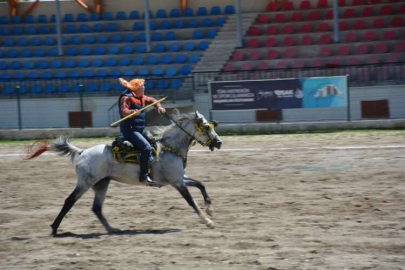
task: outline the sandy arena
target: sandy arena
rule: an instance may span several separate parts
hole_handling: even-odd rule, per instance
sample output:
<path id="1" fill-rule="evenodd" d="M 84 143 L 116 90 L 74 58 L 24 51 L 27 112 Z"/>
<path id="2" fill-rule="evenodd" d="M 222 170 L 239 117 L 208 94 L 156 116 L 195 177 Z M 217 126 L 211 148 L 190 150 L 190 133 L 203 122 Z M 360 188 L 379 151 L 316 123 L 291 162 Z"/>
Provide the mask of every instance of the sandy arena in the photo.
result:
<path id="1" fill-rule="evenodd" d="M 121 229 L 121 233 L 107 234 L 91 210 L 94 193 L 90 190 L 76 204 L 59 227 L 59 237 L 51 237 L 51 224 L 76 184 L 75 173 L 69 158 L 52 155 L 43 155 L 31 161 L 23 161 L 21 154 L 27 142 L 0 143 L 0 269 L 88 269 L 217 270 L 238 269 L 242 270 L 333 269 L 376 269 L 380 270 L 405 269 L 405 131 L 375 131 L 314 134 L 222 137 L 224 144 L 220 151 L 208 152 L 198 145 L 189 153 L 188 175 L 205 183 L 207 190 L 213 201 L 215 229 L 210 229 L 200 223 L 194 211 L 173 188 L 134 187 L 112 182 L 104 206 L 104 214 L 112 226 Z M 102 143 L 110 143 L 111 139 L 73 139 L 72 143 L 82 149 Z M 204 204 L 200 192 L 194 188 L 189 188 L 202 209 Z"/>

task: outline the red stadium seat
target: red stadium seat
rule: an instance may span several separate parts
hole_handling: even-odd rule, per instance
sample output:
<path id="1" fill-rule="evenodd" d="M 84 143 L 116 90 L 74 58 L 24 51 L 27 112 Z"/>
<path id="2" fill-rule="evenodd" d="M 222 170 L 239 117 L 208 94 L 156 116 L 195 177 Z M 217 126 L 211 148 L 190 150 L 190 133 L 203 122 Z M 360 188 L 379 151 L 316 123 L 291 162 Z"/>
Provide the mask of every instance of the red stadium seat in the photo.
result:
<path id="1" fill-rule="evenodd" d="M 401 17 L 395 17 L 392 21 L 391 23 L 391 27 L 403 27 L 404 25 L 404 19 Z"/>
<path id="2" fill-rule="evenodd" d="M 323 45 L 328 44 L 330 44 L 332 40 L 330 35 L 329 34 L 325 34 L 321 36 L 318 43 Z"/>
<path id="3" fill-rule="evenodd" d="M 340 61 L 339 59 L 336 59 L 332 60 L 328 60 L 326 64 L 327 67 L 331 68 L 340 66 Z"/>
<path id="4" fill-rule="evenodd" d="M 399 13 L 400 12 L 401 14 L 405 14 L 405 4 L 402 4 L 400 7 Z"/>
<path id="5" fill-rule="evenodd" d="M 279 13 L 275 15 L 274 20 L 275 23 L 284 23 L 286 20 L 285 14 L 283 13 Z"/>
<path id="6" fill-rule="evenodd" d="M 372 7 L 366 7 L 364 8 L 363 8 L 362 12 L 362 16 L 365 17 L 370 17 L 374 15 L 374 11 Z"/>
<path id="7" fill-rule="evenodd" d="M 326 32 L 330 31 L 330 25 L 328 23 L 324 22 L 320 24 L 317 31 L 320 32 Z"/>
<path id="8" fill-rule="evenodd" d="M 386 53 L 388 50 L 388 48 L 386 44 L 384 43 L 379 43 L 375 45 L 374 48 L 374 53 L 381 54 Z"/>
<path id="9" fill-rule="evenodd" d="M 357 46 L 355 50 L 355 54 L 368 54 L 369 50 L 368 51 L 368 46 L 365 44 L 360 44 L 362 45 Z"/>
<path id="10" fill-rule="evenodd" d="M 294 9 L 293 2 L 289 1 L 290 2 L 285 2 L 282 10 L 285 11 L 290 11 Z"/>
<path id="11" fill-rule="evenodd" d="M 273 38 L 268 38 L 265 43 L 265 46 L 268 47 L 276 47 L 278 43 L 277 39 Z"/>
<path id="12" fill-rule="evenodd" d="M 379 64 L 380 62 L 378 58 L 376 57 L 369 57 L 366 61 L 367 64 Z"/>
<path id="13" fill-rule="evenodd" d="M 318 11 L 314 11 L 310 12 L 308 16 L 308 20 L 320 20 L 321 18 L 321 13 Z"/>
<path id="14" fill-rule="evenodd" d="M 248 31 L 247 35 L 250 36 L 259 36 L 261 31 L 260 32 L 260 28 L 258 27 L 250 27 L 250 29 Z"/>
<path id="15" fill-rule="evenodd" d="M 317 4 L 317 8 L 327 8 L 328 6 L 328 0 L 319 0 Z"/>
<path id="16" fill-rule="evenodd" d="M 358 37 L 357 34 L 353 33 L 347 33 L 345 36 L 345 41 L 349 43 L 352 42 L 356 42 L 358 41 Z"/>
<path id="17" fill-rule="evenodd" d="M 266 35 L 274 35 L 278 34 L 278 27 L 276 26 L 270 25 L 272 26 L 268 26 L 265 32 Z"/>
<path id="18" fill-rule="evenodd" d="M 309 24 L 303 24 L 301 27 L 300 32 L 303 33 L 311 33 L 312 31 L 312 26 Z"/>
<path id="19" fill-rule="evenodd" d="M 270 66 L 265 62 L 261 62 L 257 67 L 256 69 L 261 70 L 265 70 L 270 69 Z"/>
<path id="20" fill-rule="evenodd" d="M 347 22 L 343 21 L 339 21 L 339 30 L 341 31 L 345 31 L 349 29 L 348 26 Z"/>
<path id="21" fill-rule="evenodd" d="M 315 60 L 311 62 L 310 65 L 312 67 L 322 67 L 323 65 L 322 61 L 318 60 Z"/>
<path id="22" fill-rule="evenodd" d="M 256 22 L 259 24 L 264 24 L 268 23 L 268 16 L 265 14 L 260 14 L 257 18 Z"/>
<path id="23" fill-rule="evenodd" d="M 391 63 L 395 63 L 400 62 L 400 59 L 398 55 L 396 54 L 391 54 L 386 58 L 386 62 Z"/>
<path id="24" fill-rule="evenodd" d="M 371 0 L 370 3 L 373 4 L 378 4 L 382 3 L 382 0 Z"/>
<path id="25" fill-rule="evenodd" d="M 383 19 L 375 19 L 372 24 L 372 28 L 383 28 L 385 27 L 385 23 Z"/>
<path id="26" fill-rule="evenodd" d="M 360 65 L 360 60 L 356 58 L 350 58 L 348 61 L 348 65 Z"/>
<path id="27" fill-rule="evenodd" d="M 294 68 L 304 68 L 305 66 L 305 62 L 301 60 L 298 60 L 294 62 L 293 65 Z"/>
<path id="28" fill-rule="evenodd" d="M 302 45 L 311 45 L 313 44 L 312 37 L 307 35 L 305 36 L 303 36 L 301 42 Z"/>
<path id="29" fill-rule="evenodd" d="M 376 40 L 376 36 L 375 31 L 369 31 L 367 32 L 366 32 L 364 36 L 364 40 L 367 41 L 371 42 Z"/>
<path id="30" fill-rule="evenodd" d="M 347 45 L 342 45 L 338 48 L 337 52 L 339 53 L 336 53 L 340 56 L 345 56 L 350 54 L 350 47 Z"/>
<path id="31" fill-rule="evenodd" d="M 384 40 L 392 40 L 396 39 L 396 35 L 395 31 L 390 30 L 386 30 L 384 33 Z"/>
<path id="32" fill-rule="evenodd" d="M 272 12 L 277 11 L 278 7 L 277 8 L 277 3 L 273 2 L 271 2 L 267 5 L 266 10 L 266 12 Z"/>
<path id="33" fill-rule="evenodd" d="M 346 5 L 346 1 L 344 0 L 339 0 L 338 4 L 339 2 L 339 7 L 342 7 Z"/>
<path id="34" fill-rule="evenodd" d="M 328 47 L 323 47 L 320 49 L 319 56 L 324 57 L 326 57 L 331 56 L 332 52 L 330 48 Z"/>
<path id="35" fill-rule="evenodd" d="M 244 59 L 244 54 L 241 52 L 235 51 L 237 52 L 234 52 L 231 58 L 232 61 L 243 61 Z"/>
<path id="36" fill-rule="evenodd" d="M 301 10 L 308 9 L 312 8 L 311 7 L 311 2 L 307 0 L 305 0 L 301 2 L 300 7 Z"/>
<path id="37" fill-rule="evenodd" d="M 295 29 L 293 25 L 285 25 L 282 29 L 282 34 L 293 34 L 295 31 Z"/>
<path id="38" fill-rule="evenodd" d="M 234 65 L 230 63 L 226 64 L 226 66 L 224 67 L 224 71 L 232 71 L 236 70 L 236 69 Z"/>
<path id="39" fill-rule="evenodd" d="M 293 36 L 289 36 L 285 37 L 285 38 L 283 42 L 283 46 L 291 46 L 295 45 L 295 40 Z"/>
<path id="40" fill-rule="evenodd" d="M 248 60 L 257 60 L 261 59 L 261 55 L 259 51 L 253 50 L 255 51 L 250 52 L 249 57 L 248 55 Z"/>
<path id="41" fill-rule="evenodd" d="M 269 50 L 266 55 L 266 59 L 269 60 L 277 59 L 278 57 L 278 52 L 275 50 Z"/>
<path id="42" fill-rule="evenodd" d="M 328 10 L 325 17 L 326 20 L 332 20 L 334 18 L 333 11 L 334 10 Z"/>
<path id="43" fill-rule="evenodd" d="M 405 52 L 405 42 L 399 42 L 395 44 L 394 47 L 394 52 L 402 53 Z"/>
<path id="44" fill-rule="evenodd" d="M 244 65 L 240 66 L 239 70 L 252 70 L 252 66 L 249 64 L 242 64 Z"/>
<path id="45" fill-rule="evenodd" d="M 380 15 L 383 16 L 387 16 L 392 14 L 393 13 L 393 9 L 392 6 L 388 5 L 384 6 L 383 6 L 380 11 Z"/>
<path id="46" fill-rule="evenodd" d="M 364 20 L 360 19 L 360 20 L 355 21 L 353 25 L 353 29 L 357 30 L 361 30 L 366 28 L 366 25 Z"/>
<path id="47" fill-rule="evenodd" d="M 351 8 L 349 8 L 345 10 L 344 15 L 343 17 L 346 18 L 354 18 L 356 17 L 356 13 L 355 9 Z"/>
<path id="48" fill-rule="evenodd" d="M 276 64 L 276 68 L 279 69 L 286 69 L 287 67 L 287 63 L 283 62 L 279 62 Z"/>
<path id="49" fill-rule="evenodd" d="M 364 5 L 365 4 L 365 0 L 352 0 L 352 5 Z"/>
<path id="50" fill-rule="evenodd" d="M 300 12 L 296 12 L 292 14 L 291 21 L 298 22 L 302 21 L 303 19 L 303 14 Z"/>
<path id="51" fill-rule="evenodd" d="M 256 48 L 260 47 L 260 41 L 257 39 L 252 39 L 248 41 L 247 47 L 250 48 Z"/>

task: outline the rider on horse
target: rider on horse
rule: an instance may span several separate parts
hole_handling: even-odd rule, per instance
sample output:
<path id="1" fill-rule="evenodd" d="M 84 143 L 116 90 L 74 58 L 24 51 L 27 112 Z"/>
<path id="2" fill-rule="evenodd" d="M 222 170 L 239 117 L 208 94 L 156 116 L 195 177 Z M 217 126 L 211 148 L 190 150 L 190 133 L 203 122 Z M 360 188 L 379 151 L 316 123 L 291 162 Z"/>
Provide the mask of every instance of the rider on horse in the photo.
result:
<path id="1" fill-rule="evenodd" d="M 123 135 L 124 139 L 132 143 L 132 145 L 141 150 L 139 182 L 145 181 L 150 184 L 154 184 L 154 182 L 149 175 L 150 161 L 152 153 L 152 147 L 142 134 L 145 127 L 145 111 L 138 113 L 133 117 L 128 119 L 120 123 L 120 130 Z M 119 96 L 119 111 L 121 118 L 138 111 L 147 105 L 156 101 L 156 98 L 145 96 L 144 93 L 145 88 L 144 85 L 144 79 L 134 79 L 129 82 L 121 78 L 118 80 L 127 89 Z M 166 112 L 159 102 L 155 105 L 159 114 L 163 114 Z"/>

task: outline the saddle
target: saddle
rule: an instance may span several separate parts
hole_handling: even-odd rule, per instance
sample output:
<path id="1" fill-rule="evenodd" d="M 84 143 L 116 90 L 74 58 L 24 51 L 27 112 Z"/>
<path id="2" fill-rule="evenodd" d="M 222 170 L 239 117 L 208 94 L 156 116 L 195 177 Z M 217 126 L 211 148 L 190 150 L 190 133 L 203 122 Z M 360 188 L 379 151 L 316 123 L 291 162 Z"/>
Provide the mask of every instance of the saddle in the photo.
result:
<path id="1" fill-rule="evenodd" d="M 125 140 L 123 136 L 121 135 L 116 137 L 111 146 L 114 160 L 120 163 L 131 163 L 140 164 L 140 154 L 141 150 L 132 145 L 129 141 Z M 144 131 L 143 135 L 147 140 L 153 148 L 152 157 L 153 161 L 157 155 L 157 147 L 156 140 L 153 136 L 149 131 Z"/>

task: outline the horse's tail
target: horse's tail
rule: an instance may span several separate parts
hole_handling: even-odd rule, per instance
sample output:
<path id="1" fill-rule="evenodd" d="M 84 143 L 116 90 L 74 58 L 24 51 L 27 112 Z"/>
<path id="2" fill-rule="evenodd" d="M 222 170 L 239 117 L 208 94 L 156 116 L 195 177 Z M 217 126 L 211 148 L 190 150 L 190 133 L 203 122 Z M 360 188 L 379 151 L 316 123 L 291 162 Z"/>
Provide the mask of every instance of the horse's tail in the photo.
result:
<path id="1" fill-rule="evenodd" d="M 70 156 L 72 163 L 76 155 L 81 154 L 82 150 L 73 145 L 69 143 L 69 136 L 61 136 L 51 143 L 47 140 L 42 140 L 35 142 L 31 145 L 27 147 L 27 157 L 25 157 L 26 161 L 32 159 L 38 156 L 47 151 L 51 151 L 55 152 L 61 156 Z"/>

